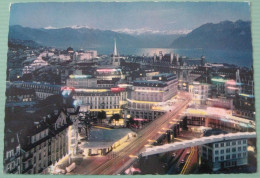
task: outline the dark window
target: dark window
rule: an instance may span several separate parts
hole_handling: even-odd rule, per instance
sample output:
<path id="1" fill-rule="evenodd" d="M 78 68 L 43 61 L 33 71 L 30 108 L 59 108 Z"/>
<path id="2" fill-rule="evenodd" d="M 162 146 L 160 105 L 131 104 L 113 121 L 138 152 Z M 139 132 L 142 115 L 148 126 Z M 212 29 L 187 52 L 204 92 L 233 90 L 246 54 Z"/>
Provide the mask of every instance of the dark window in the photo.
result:
<path id="1" fill-rule="evenodd" d="M 227 148 L 226 151 L 226 153 L 229 153 L 230 152 L 230 148 Z"/>
<path id="2" fill-rule="evenodd" d="M 221 150 L 221 154 L 224 154 L 224 150 Z"/>
<path id="3" fill-rule="evenodd" d="M 236 148 L 232 148 L 232 152 L 236 152 Z"/>
<path id="4" fill-rule="evenodd" d="M 241 158 L 241 153 L 238 153 L 238 158 Z"/>
<path id="5" fill-rule="evenodd" d="M 217 150 L 215 150 L 215 154 L 218 155 L 219 153 L 219 151 Z"/>
<path id="6" fill-rule="evenodd" d="M 218 161 L 219 159 L 219 157 L 215 157 L 215 161 Z"/>
<path id="7" fill-rule="evenodd" d="M 226 158 L 227 160 L 230 159 L 230 155 L 226 155 Z"/>
<path id="8" fill-rule="evenodd" d="M 236 154 L 232 154 L 232 159 L 235 159 L 236 158 Z"/>

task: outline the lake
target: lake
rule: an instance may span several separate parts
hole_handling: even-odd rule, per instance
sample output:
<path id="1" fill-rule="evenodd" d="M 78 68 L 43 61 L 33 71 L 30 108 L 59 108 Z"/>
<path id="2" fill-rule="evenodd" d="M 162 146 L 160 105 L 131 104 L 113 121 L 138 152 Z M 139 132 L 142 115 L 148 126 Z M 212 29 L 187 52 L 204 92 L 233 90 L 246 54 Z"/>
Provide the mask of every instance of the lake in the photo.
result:
<path id="1" fill-rule="evenodd" d="M 183 49 L 161 48 L 118 48 L 118 51 L 120 55 L 132 55 L 143 56 L 141 55 L 153 56 L 154 53 L 159 54 L 159 50 L 163 52 L 163 54 L 173 52 L 174 54 L 178 54 L 182 56 L 186 56 L 192 58 L 200 58 L 203 54 L 206 58 L 207 63 L 208 62 L 215 63 L 223 63 L 234 64 L 243 67 L 243 66 L 247 67 L 251 67 L 253 63 L 252 51 L 245 51 L 227 50 L 223 50 L 201 49 Z M 97 48 L 98 54 L 112 54 L 113 50 L 113 48 Z"/>

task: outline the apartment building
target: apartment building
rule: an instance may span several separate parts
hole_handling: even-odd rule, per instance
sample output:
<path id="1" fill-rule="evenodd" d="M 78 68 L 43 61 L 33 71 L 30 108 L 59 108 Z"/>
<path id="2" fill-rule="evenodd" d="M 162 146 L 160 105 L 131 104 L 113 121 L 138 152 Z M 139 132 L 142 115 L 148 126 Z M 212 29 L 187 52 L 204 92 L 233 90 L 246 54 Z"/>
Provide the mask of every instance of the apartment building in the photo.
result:
<path id="1" fill-rule="evenodd" d="M 246 139 L 238 139 L 236 140 L 231 140 L 213 143 L 207 144 L 202 146 L 202 152 L 201 156 L 202 160 L 203 163 L 208 165 L 213 171 L 215 171 L 226 168 L 240 166 L 249 164 L 248 163 L 248 149 L 247 151 L 248 144 L 248 140 Z"/>

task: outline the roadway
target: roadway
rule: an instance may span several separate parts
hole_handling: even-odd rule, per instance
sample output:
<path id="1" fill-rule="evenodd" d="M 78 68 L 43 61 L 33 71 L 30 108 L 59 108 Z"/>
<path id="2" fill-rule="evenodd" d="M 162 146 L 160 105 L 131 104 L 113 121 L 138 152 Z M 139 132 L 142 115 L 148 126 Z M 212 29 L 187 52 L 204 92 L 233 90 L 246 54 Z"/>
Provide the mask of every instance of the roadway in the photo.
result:
<path id="1" fill-rule="evenodd" d="M 78 172 L 75 171 L 76 174 L 80 172 L 80 174 L 101 175 L 111 175 L 120 173 L 132 163 L 133 163 L 140 153 L 142 152 L 146 145 L 151 144 L 149 141 L 151 140 L 155 140 L 171 126 L 177 122 L 180 113 L 184 111 L 184 110 L 191 100 L 190 94 L 184 92 L 179 94 L 180 100 L 173 105 L 173 109 L 169 112 L 166 113 L 149 124 L 144 128 L 138 132 L 138 137 L 132 142 L 127 146 L 117 153 L 116 155 L 112 156 L 113 152 L 111 152 L 104 158 L 102 162 L 98 161 L 94 161 L 89 164 L 85 165 L 86 170 L 82 164 L 81 166 L 82 170 Z"/>

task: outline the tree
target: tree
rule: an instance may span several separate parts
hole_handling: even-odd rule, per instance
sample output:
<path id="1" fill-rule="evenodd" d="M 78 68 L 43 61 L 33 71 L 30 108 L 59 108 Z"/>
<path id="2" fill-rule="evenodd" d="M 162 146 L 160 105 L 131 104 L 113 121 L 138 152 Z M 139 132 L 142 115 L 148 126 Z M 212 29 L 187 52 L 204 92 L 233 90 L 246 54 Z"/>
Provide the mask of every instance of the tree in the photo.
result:
<path id="1" fill-rule="evenodd" d="M 106 119 L 106 112 L 104 111 L 100 111 L 102 112 L 98 112 L 97 116 L 101 123 L 102 123 L 102 120 L 105 119 Z"/>
<path id="2" fill-rule="evenodd" d="M 122 117 L 118 114 L 113 114 L 109 121 L 110 124 L 113 120 L 118 121 L 120 121 L 118 120 Z"/>
<path id="3" fill-rule="evenodd" d="M 118 120 L 122 117 L 118 114 L 113 114 L 112 118 L 111 116 L 112 120 L 115 119 L 116 121 L 120 121 Z"/>

